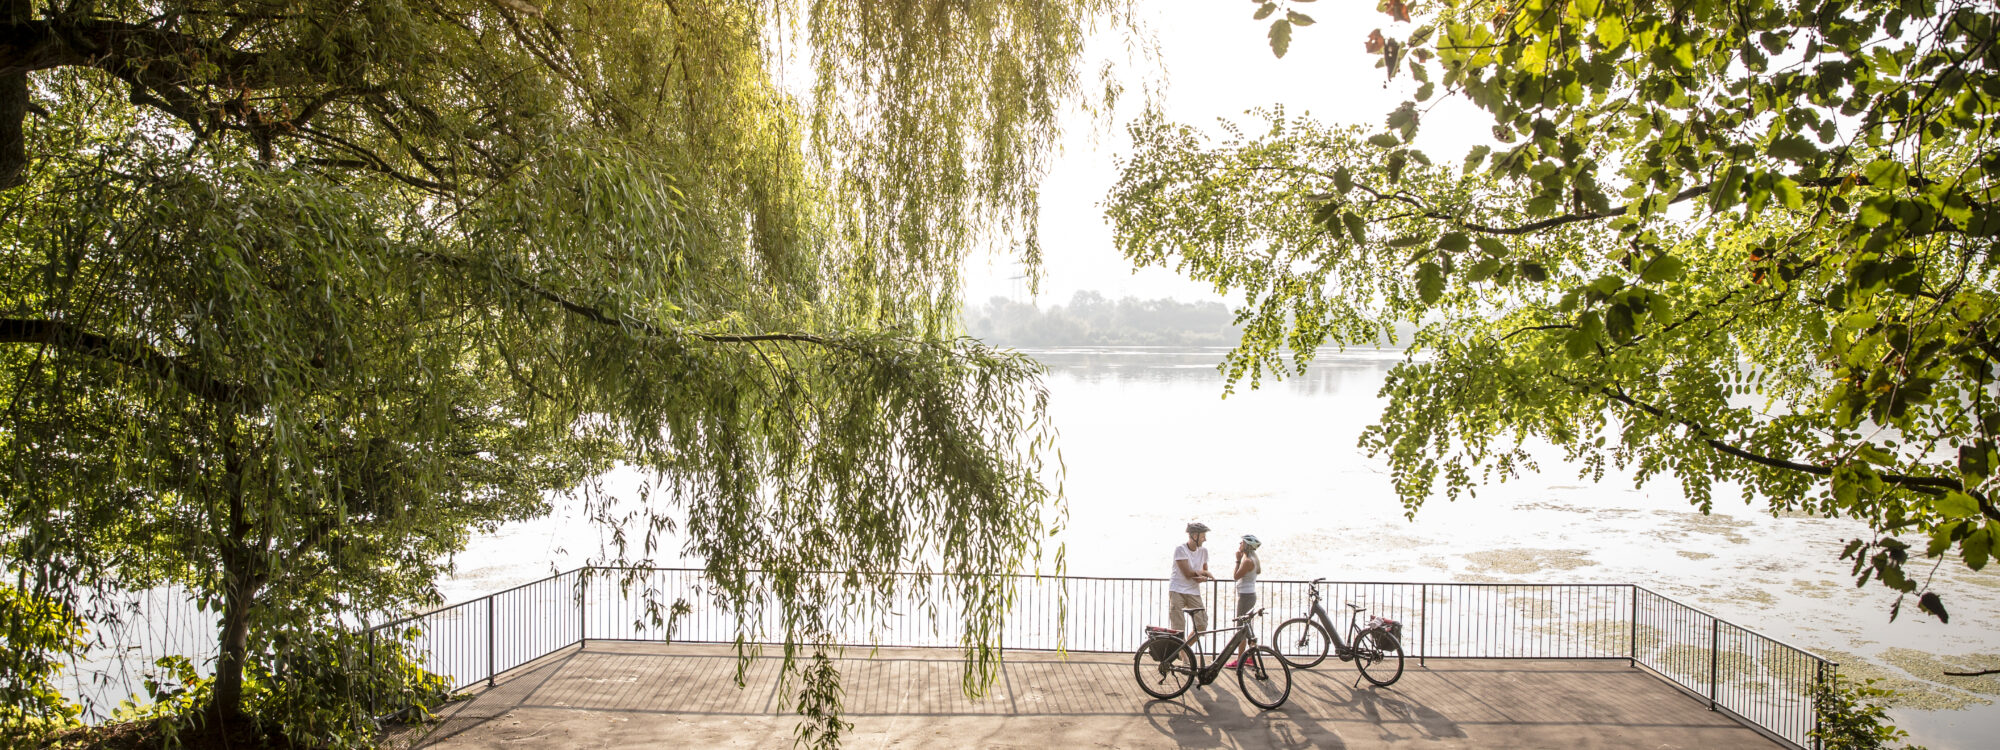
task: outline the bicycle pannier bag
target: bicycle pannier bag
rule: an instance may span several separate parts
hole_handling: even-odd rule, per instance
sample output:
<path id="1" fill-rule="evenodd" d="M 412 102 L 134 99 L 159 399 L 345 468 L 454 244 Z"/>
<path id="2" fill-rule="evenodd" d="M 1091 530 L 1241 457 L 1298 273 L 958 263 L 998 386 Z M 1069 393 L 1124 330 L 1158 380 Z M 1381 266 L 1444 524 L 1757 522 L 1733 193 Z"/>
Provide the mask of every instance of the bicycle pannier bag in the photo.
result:
<path id="1" fill-rule="evenodd" d="M 1397 648 L 1401 639 L 1401 624 L 1396 621 L 1379 617 L 1371 618 L 1370 628 L 1380 628 L 1382 632 L 1370 634 L 1374 640 L 1374 646 L 1379 649 L 1389 650 Z"/>
<path id="2" fill-rule="evenodd" d="M 1178 638 L 1180 631 L 1167 628 L 1147 627 L 1146 632 L 1149 639 L 1147 643 L 1150 655 L 1157 661 L 1164 661 L 1172 657 L 1174 652 L 1180 644 Z"/>

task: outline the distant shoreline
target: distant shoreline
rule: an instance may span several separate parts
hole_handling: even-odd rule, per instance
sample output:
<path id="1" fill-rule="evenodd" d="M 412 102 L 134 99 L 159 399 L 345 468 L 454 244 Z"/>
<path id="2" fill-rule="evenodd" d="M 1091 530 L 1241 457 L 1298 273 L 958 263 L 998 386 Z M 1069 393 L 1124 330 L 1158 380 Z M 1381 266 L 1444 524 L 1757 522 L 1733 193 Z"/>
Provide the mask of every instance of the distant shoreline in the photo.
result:
<path id="1" fill-rule="evenodd" d="M 968 305 L 963 314 L 963 330 L 970 336 L 996 346 L 1020 349 L 1086 347 L 1209 348 L 1230 349 L 1238 345 L 1244 333 L 1237 325 L 1237 314 L 1220 302 L 1184 302 L 1168 298 L 1143 300 L 1131 297 L 1113 300 L 1093 291 L 1080 291 L 1065 305 L 1040 306 L 995 296 L 980 306 Z M 1415 332 L 1414 328 L 1398 324 L 1395 338 L 1406 342 Z M 1404 347 L 1376 342 L 1376 348 L 1399 349 Z"/>

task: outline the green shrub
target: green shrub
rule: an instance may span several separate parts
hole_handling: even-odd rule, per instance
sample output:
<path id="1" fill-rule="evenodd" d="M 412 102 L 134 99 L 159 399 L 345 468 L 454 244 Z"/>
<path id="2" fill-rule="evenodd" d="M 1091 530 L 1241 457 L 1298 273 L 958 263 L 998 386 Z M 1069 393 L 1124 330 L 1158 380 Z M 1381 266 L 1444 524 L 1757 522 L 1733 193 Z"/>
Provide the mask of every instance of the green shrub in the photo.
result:
<path id="1" fill-rule="evenodd" d="M 428 719 L 429 709 L 450 697 L 448 680 L 421 668 L 397 639 L 375 639 L 345 631 L 275 634 L 264 641 L 274 646 L 245 668 L 245 702 L 254 733 L 299 748 L 374 748 L 378 718 L 396 714 Z M 161 743 L 170 746 L 201 731 L 208 718 L 214 678 L 198 674 L 193 664 L 183 656 L 170 656 L 154 662 L 158 670 L 146 678 L 147 704 L 128 700 L 113 714 L 112 722 L 148 722 Z M 414 630 L 396 634 L 406 639 L 416 634 Z"/>
<path id="2" fill-rule="evenodd" d="M 1819 722 L 1811 736 L 1823 750 L 1884 750 L 1896 747 L 1908 734 L 1888 722 L 1886 702 L 1894 692 L 1874 687 L 1875 680 L 1871 679 L 1862 684 L 1844 683 L 1836 679 L 1827 682 L 1817 694 L 1816 706 Z M 1919 747 L 1903 745 L 1904 750 L 1923 750 Z"/>
<path id="3" fill-rule="evenodd" d="M 0 745 L 11 746 L 30 743 L 54 731 L 76 725 L 82 708 L 65 700 L 53 683 L 63 664 L 61 657 L 82 650 L 86 629 L 67 607 L 0 583 L 0 679 Z"/>

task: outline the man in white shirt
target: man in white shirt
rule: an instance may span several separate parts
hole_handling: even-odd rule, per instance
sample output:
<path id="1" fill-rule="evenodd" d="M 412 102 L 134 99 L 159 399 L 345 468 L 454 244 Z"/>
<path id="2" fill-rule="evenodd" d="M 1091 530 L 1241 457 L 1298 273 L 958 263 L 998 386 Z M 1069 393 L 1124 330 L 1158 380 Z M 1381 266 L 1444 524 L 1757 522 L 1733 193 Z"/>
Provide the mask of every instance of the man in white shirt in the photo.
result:
<path id="1" fill-rule="evenodd" d="M 1215 580 L 1208 570 L 1208 550 L 1202 547 L 1209 528 L 1201 523 L 1195 522 L 1187 525 L 1188 543 L 1174 547 L 1169 589 L 1170 627 L 1185 632 L 1191 640 L 1194 632 L 1205 629 L 1208 621 L 1205 609 L 1193 612 L 1194 626 L 1192 631 L 1185 629 L 1184 608 L 1205 607 L 1200 592 L 1199 583 Z"/>

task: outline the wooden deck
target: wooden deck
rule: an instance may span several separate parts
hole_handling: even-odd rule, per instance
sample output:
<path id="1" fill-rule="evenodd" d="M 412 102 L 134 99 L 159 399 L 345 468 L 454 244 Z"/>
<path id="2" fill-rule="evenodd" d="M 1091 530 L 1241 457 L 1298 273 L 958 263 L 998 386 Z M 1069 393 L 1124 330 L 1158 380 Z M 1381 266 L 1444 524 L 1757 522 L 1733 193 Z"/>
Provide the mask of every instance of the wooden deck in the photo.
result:
<path id="1" fill-rule="evenodd" d="M 1424 667 L 1412 659 L 1402 680 L 1390 688 L 1356 687 L 1353 667 L 1332 660 L 1311 671 L 1295 671 L 1290 701 L 1278 710 L 1260 711 L 1241 696 L 1231 673 L 1174 701 L 1153 701 L 1134 684 L 1130 655 L 1012 652 L 991 695 L 971 701 L 959 689 L 962 664 L 956 651 L 925 649 L 850 650 L 840 658 L 847 719 L 855 724 L 843 745 L 849 748 L 903 747 L 1520 748 L 1776 748 L 1778 744 L 1646 673 L 1620 662 L 1432 660 Z M 768 655 L 751 662 L 742 689 L 733 684 L 738 664 L 730 647 L 592 641 L 583 649 L 569 648 L 514 671 L 447 708 L 432 726 L 402 730 L 391 738 L 393 745 L 450 748 L 790 747 L 796 722 L 778 688 L 779 660 Z"/>

